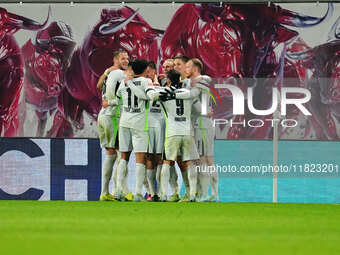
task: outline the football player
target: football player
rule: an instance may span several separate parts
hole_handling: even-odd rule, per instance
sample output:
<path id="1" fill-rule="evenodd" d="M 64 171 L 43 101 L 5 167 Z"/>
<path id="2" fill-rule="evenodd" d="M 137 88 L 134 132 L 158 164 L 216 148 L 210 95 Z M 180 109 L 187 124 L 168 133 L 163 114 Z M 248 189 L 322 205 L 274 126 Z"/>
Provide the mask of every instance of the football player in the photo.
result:
<path id="1" fill-rule="evenodd" d="M 168 72 L 174 68 L 174 60 L 172 59 L 167 59 L 163 62 L 162 69 L 162 75 L 161 73 L 158 77 L 158 79 L 160 83 L 163 87 L 167 85 L 167 76 Z"/>
<path id="2" fill-rule="evenodd" d="M 122 113 L 119 125 L 119 149 L 121 153 L 121 159 L 117 168 L 117 192 L 116 199 L 121 200 L 122 198 L 123 183 L 127 170 L 127 166 L 132 149 L 135 151 L 136 159 L 136 193 L 134 201 L 145 201 L 145 200 L 141 193 L 146 174 L 146 162 L 145 158 L 148 150 L 148 122 L 147 118 L 149 103 L 145 91 L 148 86 L 152 86 L 153 82 L 149 79 L 145 77 L 147 73 L 148 61 L 143 59 L 137 59 L 131 63 L 132 74 L 130 72 L 121 84 L 117 92 L 117 97 L 122 98 Z"/>
<path id="3" fill-rule="evenodd" d="M 118 102 L 115 93 L 120 83 L 125 77 L 124 70 L 126 70 L 129 62 L 129 58 L 128 53 L 122 50 L 114 51 L 113 60 L 114 65 L 105 71 L 103 75 L 100 78 L 96 87 L 102 90 L 102 108 L 98 116 L 98 131 L 101 147 L 106 149 L 106 154 L 102 168 L 102 185 L 100 199 L 102 201 L 111 201 L 115 199 L 109 192 L 109 183 L 112 176 L 113 166 L 117 157 L 118 139 L 117 135 L 118 131 L 119 111 Z"/>
<path id="4" fill-rule="evenodd" d="M 151 201 L 158 201 L 160 193 L 160 174 L 163 163 L 161 157 L 164 149 L 165 129 L 165 123 L 164 116 L 162 112 L 160 102 L 156 100 L 157 101 L 151 101 L 150 104 L 148 119 L 149 127 L 149 151 L 147 159 L 147 175 L 149 183 L 150 189 L 155 188 L 156 186 L 157 190 L 152 190 L 153 194 Z M 172 202 L 176 202 L 180 200 L 178 184 L 177 182 L 178 176 L 173 163 L 170 169 L 170 186 L 172 190 L 173 194 L 168 200 Z M 148 69 L 149 69 L 148 78 L 154 78 L 154 86 L 146 91 L 152 90 L 159 91 L 163 89 L 159 86 L 156 74 L 156 68 L 153 62 L 150 62 Z"/>
<path id="5" fill-rule="evenodd" d="M 185 66 L 187 62 L 189 59 L 187 56 L 181 55 L 180 56 L 176 56 L 174 59 L 174 64 L 173 68 L 180 73 L 182 85 L 185 89 L 190 87 L 189 83 L 189 79 L 187 79 L 185 70 Z M 190 189 L 189 184 L 188 171 L 184 171 L 185 167 L 179 159 L 177 162 L 181 170 L 183 182 L 185 186 L 186 192 L 180 201 L 185 202 L 189 201 L 189 191 Z M 171 167 L 171 169 L 171 174 L 173 171 Z"/>
<path id="6" fill-rule="evenodd" d="M 146 166 L 147 170 L 146 172 L 148 187 L 150 191 L 151 198 L 148 200 L 155 202 L 160 201 L 156 189 L 157 188 L 156 181 L 156 174 L 158 165 L 161 165 L 161 154 L 163 150 L 164 138 L 164 120 L 159 103 L 156 101 L 149 103 L 148 122 L 148 126 L 149 144 L 148 151 L 146 159 Z M 153 88 L 157 89 L 159 86 L 158 79 L 156 73 L 156 67 L 154 62 L 150 61 L 147 68 L 147 78 L 153 80 Z"/>
<path id="7" fill-rule="evenodd" d="M 209 84 L 211 80 L 210 76 L 202 75 L 203 66 L 202 62 L 196 58 L 192 58 L 186 64 L 186 74 L 190 81 L 190 86 L 193 87 L 199 88 L 201 92 L 199 96 L 194 103 L 195 112 L 197 113 L 193 119 L 194 123 L 194 131 L 196 144 L 200 158 L 198 175 L 199 191 L 200 194 L 199 201 L 209 201 L 208 193 L 210 182 L 211 180 L 212 188 L 212 200 L 218 200 L 218 176 L 216 171 L 211 171 L 208 169 L 213 169 L 214 165 L 213 159 L 214 149 L 214 141 L 215 131 L 211 117 L 212 112 L 210 96 L 209 95 Z M 203 113 L 201 107 L 202 102 L 203 104 L 204 96 L 209 108 L 209 113 Z"/>
<path id="8" fill-rule="evenodd" d="M 170 175 L 170 166 L 176 161 L 181 162 L 181 171 L 189 171 L 189 177 L 191 172 L 197 171 L 191 161 L 199 159 L 193 135 L 193 130 L 191 122 L 191 112 L 193 101 L 199 94 L 200 92 L 198 88 L 187 89 L 183 88 L 183 83 L 180 82 L 180 73 L 172 69 L 168 74 L 168 84 L 170 88 L 166 89 L 166 93 L 162 92 L 152 94 L 148 93 L 149 96 L 154 100 L 158 96 L 161 101 L 165 117 L 166 123 L 165 154 L 165 159 L 163 163 L 161 174 L 161 201 L 167 201 L 168 186 Z M 196 201 L 196 196 L 197 188 L 194 183 L 191 183 L 189 178 L 190 186 L 190 201 Z"/>

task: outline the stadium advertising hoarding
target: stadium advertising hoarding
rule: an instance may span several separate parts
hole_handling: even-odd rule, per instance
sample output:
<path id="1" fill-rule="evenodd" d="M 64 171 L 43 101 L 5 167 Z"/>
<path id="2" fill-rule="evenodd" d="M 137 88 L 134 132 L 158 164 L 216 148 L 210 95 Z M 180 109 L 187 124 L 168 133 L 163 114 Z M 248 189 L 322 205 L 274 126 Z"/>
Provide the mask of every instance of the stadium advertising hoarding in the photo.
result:
<path id="1" fill-rule="evenodd" d="M 0 200 L 60 200 L 77 201 L 98 200 L 101 184 L 101 169 L 104 153 L 100 148 L 98 139 L 58 139 L 0 138 Z M 293 141 L 283 141 L 280 147 L 280 160 L 278 166 L 279 181 L 278 186 L 278 198 L 280 202 L 338 203 L 340 200 L 339 179 L 340 173 L 338 167 L 340 163 L 336 156 L 340 153 L 339 148 L 335 143 L 329 143 L 314 141 L 299 142 Z M 219 186 L 220 200 L 226 202 L 272 202 L 272 177 L 273 173 L 270 168 L 272 164 L 271 156 L 272 152 L 271 141 L 215 141 L 215 157 L 216 167 L 220 177 Z M 133 153 L 129 165 L 129 171 L 128 186 L 131 191 L 135 191 L 135 161 Z M 179 178 L 178 182 L 182 195 L 185 189 L 178 169 Z M 308 153 L 310 159 L 305 158 Z M 109 189 L 112 190 L 112 181 Z"/>
<path id="2" fill-rule="evenodd" d="M 99 76 L 112 62 L 112 52 L 120 47 L 127 50 L 131 58 L 143 57 L 155 61 L 159 67 L 165 59 L 181 54 L 200 58 L 203 62 L 206 74 L 213 78 L 211 86 L 217 98 L 213 117 L 216 121 L 216 139 L 271 139 L 273 134 L 273 124 L 275 120 L 270 110 L 264 116 L 257 112 L 275 108 L 275 98 L 273 91 L 292 90 L 287 95 L 288 99 L 303 99 L 307 90 L 311 97 L 301 105 L 311 114 L 306 116 L 296 105 L 288 104 L 284 118 L 280 120 L 279 139 L 310 140 L 339 140 L 339 63 L 337 55 L 339 49 L 340 3 L 246 4 L 125 4 L 23 4 L 2 4 L 3 20 L 1 38 L 3 63 L 0 67 L 3 79 L 0 89 L 0 137 L 56 137 L 97 138 L 97 116 L 100 109 L 101 94 L 95 86 Z M 221 86 L 234 86 L 244 93 L 244 114 L 236 113 L 230 89 Z M 32 20 L 25 25 L 17 26 L 24 17 Z M 252 88 L 251 105 L 248 90 Z M 9 17 L 19 20 L 11 23 Z"/>
<path id="3" fill-rule="evenodd" d="M 100 193 L 101 163 L 101 150 L 98 143 L 95 139 L 85 140 L 42 139 L 15 139 L 1 139 L 1 157 L 0 199 L 10 200 L 14 199 L 27 200 L 97 200 Z"/>
<path id="4" fill-rule="evenodd" d="M 97 200 L 100 194 L 101 180 L 102 152 L 98 139 L 41 139 L 9 138 L 11 139 L 1 138 L 0 157 L 0 200 L 74 200 L 78 201 Z M 130 170 L 129 177 L 129 188 L 133 189 L 135 181 L 134 175 L 135 161 L 132 155 L 132 159 L 129 165 Z"/>

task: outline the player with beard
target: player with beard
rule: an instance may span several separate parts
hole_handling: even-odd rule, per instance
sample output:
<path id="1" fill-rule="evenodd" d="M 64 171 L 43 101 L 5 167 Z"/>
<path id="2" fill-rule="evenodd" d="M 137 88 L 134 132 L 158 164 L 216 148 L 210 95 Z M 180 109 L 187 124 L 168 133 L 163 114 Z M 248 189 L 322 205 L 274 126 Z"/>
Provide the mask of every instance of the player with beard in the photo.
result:
<path id="1" fill-rule="evenodd" d="M 160 83 L 163 87 L 167 85 L 167 76 L 168 72 L 174 68 L 174 60 L 172 59 L 167 59 L 163 62 L 162 69 L 162 75 L 161 73 L 158 77 L 158 79 Z"/>
<path id="2" fill-rule="evenodd" d="M 209 201 L 208 193 L 210 181 L 212 185 L 212 195 L 211 200 L 218 200 L 218 176 L 216 171 L 209 171 L 209 169 L 214 169 L 213 155 L 214 153 L 213 140 L 214 142 L 215 131 L 211 117 L 212 109 L 212 101 L 209 95 L 209 84 L 211 80 L 210 76 L 202 75 L 203 66 L 202 62 L 196 58 L 192 58 L 186 64 L 186 74 L 190 81 L 190 86 L 192 87 L 199 88 L 201 92 L 198 98 L 194 103 L 195 112 L 198 113 L 193 119 L 194 132 L 196 145 L 200 156 L 199 167 L 197 174 L 198 181 L 200 188 L 198 189 L 200 194 L 199 201 Z M 201 104 L 204 97 L 208 101 L 209 113 L 205 114 L 202 113 Z"/>
<path id="3" fill-rule="evenodd" d="M 115 199 L 109 192 L 109 183 L 112 176 L 113 166 L 117 158 L 118 136 L 118 125 L 120 112 L 118 104 L 118 100 L 115 94 L 118 88 L 120 83 L 125 77 L 124 70 L 128 69 L 129 59 L 128 53 L 122 50 L 114 51 L 113 58 L 113 66 L 106 70 L 97 83 L 97 87 L 102 90 L 102 108 L 98 116 L 98 131 L 101 147 L 106 149 L 106 154 L 102 168 L 102 185 L 100 199 L 102 201 L 111 201 Z"/>

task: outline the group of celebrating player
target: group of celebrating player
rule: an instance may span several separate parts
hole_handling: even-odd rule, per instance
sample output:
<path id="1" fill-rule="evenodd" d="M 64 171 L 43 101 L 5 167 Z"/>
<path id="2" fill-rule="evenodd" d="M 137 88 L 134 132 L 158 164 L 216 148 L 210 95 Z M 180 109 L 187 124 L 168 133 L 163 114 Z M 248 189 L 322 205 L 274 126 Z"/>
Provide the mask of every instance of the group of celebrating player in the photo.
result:
<path id="1" fill-rule="evenodd" d="M 173 202 L 184 201 L 218 201 L 218 173 L 210 170 L 214 168 L 213 155 L 214 129 L 211 117 L 212 109 L 203 114 L 201 109 L 203 101 L 207 102 L 208 110 L 210 105 L 209 88 L 210 77 L 201 74 L 203 67 L 202 62 L 196 58 L 190 59 L 184 56 L 179 56 L 172 59 L 165 60 L 162 67 L 163 74 L 157 75 L 155 63 L 144 59 L 137 59 L 130 62 L 127 52 L 120 50 L 113 53 L 113 66 L 105 70 L 104 74 L 99 79 L 96 87 L 102 91 L 102 108 L 98 116 L 98 130 L 101 146 L 106 149 L 106 154 L 102 168 L 102 187 L 100 201 L 124 201 L 128 200 L 141 201 L 169 201 Z M 133 150 L 136 157 L 136 187 L 134 197 L 129 191 L 127 182 L 128 176 L 128 161 Z M 175 161 L 180 168 L 185 189 L 185 195 L 180 198 L 177 180 L 178 176 L 175 167 Z M 114 188 L 113 195 L 109 193 L 109 183 L 113 172 Z M 142 196 L 143 184 L 147 191 L 148 197 Z M 173 194 L 168 198 L 168 187 L 169 183 Z M 211 195 L 208 194 L 211 185 Z"/>

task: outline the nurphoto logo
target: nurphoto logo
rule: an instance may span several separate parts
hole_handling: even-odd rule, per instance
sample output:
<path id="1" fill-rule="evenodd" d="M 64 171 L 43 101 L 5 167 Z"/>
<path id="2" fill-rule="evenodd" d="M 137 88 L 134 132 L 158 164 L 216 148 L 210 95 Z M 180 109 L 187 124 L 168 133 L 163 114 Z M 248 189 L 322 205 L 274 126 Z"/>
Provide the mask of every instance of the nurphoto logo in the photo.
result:
<path id="1" fill-rule="evenodd" d="M 271 122 L 271 126 L 274 126 L 275 122 L 279 122 L 284 127 L 295 127 L 299 123 L 294 119 L 287 119 L 281 118 L 287 115 L 287 105 L 293 105 L 306 116 L 310 116 L 312 115 L 308 109 L 303 105 L 310 101 L 311 97 L 311 93 L 308 89 L 299 87 L 282 87 L 279 93 L 278 87 L 272 87 L 272 105 L 267 109 L 256 109 L 254 105 L 254 87 L 249 87 L 245 96 L 243 92 L 238 86 L 229 84 L 214 84 L 214 91 L 221 89 L 228 89 L 231 93 L 232 99 L 233 115 L 245 115 L 245 103 L 251 113 L 258 116 L 267 116 L 273 114 L 273 118 L 264 119 L 262 118 L 250 119 L 237 122 L 230 119 L 213 119 L 214 126 L 219 125 L 224 125 L 229 123 L 231 126 L 236 125 L 240 125 L 252 127 L 262 127 L 267 122 Z M 201 110 L 203 115 L 207 115 L 208 111 L 208 103 L 209 95 L 205 93 L 202 98 Z M 287 97 L 289 93 L 291 96 Z M 215 92 L 215 94 L 219 94 Z"/>

